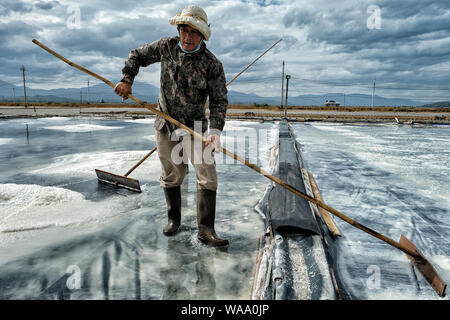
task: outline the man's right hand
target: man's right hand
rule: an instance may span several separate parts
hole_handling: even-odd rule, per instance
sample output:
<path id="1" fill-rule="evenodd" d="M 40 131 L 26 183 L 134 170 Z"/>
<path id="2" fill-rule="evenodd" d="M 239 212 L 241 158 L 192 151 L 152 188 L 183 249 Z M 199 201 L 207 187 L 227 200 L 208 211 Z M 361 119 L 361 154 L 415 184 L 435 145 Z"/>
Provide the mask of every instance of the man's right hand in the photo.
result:
<path id="1" fill-rule="evenodd" d="M 122 101 L 126 100 L 128 97 L 128 95 L 132 93 L 131 85 L 129 83 L 125 82 L 120 82 L 115 86 L 114 90 L 116 94 L 122 97 Z"/>

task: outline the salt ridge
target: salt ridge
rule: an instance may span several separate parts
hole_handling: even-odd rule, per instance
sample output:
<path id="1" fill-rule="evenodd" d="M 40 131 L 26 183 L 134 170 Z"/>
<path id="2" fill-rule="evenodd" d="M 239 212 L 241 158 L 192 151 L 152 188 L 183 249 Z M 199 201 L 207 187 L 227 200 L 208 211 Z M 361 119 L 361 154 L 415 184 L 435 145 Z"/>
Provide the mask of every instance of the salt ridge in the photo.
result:
<path id="1" fill-rule="evenodd" d="M 73 133 L 82 133 L 94 131 L 113 130 L 121 129 L 124 127 L 103 126 L 99 125 L 85 124 L 78 124 L 76 125 L 52 126 L 43 127 L 44 129 L 53 130 L 58 130 Z"/>

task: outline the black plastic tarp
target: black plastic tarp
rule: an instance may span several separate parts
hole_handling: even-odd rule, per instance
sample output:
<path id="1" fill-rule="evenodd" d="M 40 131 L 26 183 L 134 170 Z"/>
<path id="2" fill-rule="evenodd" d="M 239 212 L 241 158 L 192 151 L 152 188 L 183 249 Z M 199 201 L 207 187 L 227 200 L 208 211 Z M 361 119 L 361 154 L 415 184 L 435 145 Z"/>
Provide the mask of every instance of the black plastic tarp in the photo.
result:
<path id="1" fill-rule="evenodd" d="M 272 190 L 269 197 L 269 209 L 272 227 L 279 232 L 284 233 L 320 234 L 319 228 L 308 201 L 294 194 L 280 185 L 276 185 Z M 274 174 L 281 179 L 302 192 L 306 194 L 305 187 L 301 171 L 303 164 L 300 154 L 296 147 L 297 142 L 286 120 L 280 123 L 279 136 L 279 153 L 278 169 Z"/>

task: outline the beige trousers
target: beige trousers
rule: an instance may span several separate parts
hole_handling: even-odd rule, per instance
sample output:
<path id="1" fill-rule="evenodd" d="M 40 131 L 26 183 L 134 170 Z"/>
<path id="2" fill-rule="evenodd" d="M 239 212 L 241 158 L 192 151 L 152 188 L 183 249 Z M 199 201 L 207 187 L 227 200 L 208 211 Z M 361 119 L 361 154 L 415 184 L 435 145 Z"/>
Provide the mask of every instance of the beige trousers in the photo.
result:
<path id="1" fill-rule="evenodd" d="M 217 191 L 217 182 L 216 165 L 213 154 L 210 148 L 205 146 L 204 142 L 188 134 L 183 136 L 179 141 L 173 141 L 166 130 L 158 130 L 155 122 L 155 134 L 158 154 L 161 164 L 160 186 L 164 188 L 169 188 L 181 185 L 187 172 L 188 164 L 188 158 L 195 168 L 198 188 Z"/>

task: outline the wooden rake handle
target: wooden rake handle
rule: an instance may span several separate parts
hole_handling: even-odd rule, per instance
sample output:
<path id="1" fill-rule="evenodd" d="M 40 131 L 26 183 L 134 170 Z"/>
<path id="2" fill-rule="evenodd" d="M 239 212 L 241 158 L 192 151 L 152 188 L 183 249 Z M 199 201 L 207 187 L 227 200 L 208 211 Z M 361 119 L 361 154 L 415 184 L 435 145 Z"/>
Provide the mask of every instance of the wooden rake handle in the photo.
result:
<path id="1" fill-rule="evenodd" d="M 149 157 L 157 150 L 157 148 L 156 146 L 147 154 L 136 164 L 123 176 L 127 177 L 130 174 L 139 166 Z"/>

